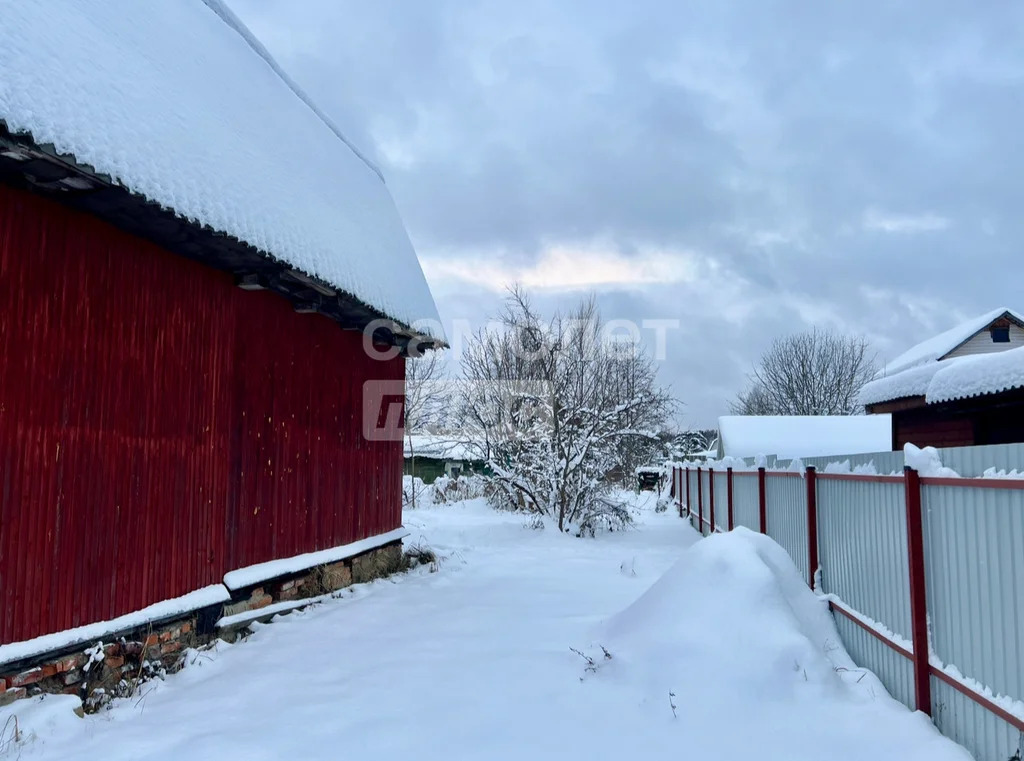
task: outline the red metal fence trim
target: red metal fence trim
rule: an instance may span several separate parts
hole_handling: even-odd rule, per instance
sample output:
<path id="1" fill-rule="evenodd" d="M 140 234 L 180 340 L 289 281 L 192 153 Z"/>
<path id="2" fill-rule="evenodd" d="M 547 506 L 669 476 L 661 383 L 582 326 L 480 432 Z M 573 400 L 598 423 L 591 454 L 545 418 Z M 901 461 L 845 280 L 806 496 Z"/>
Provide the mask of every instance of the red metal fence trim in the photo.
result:
<path id="1" fill-rule="evenodd" d="M 808 558 L 809 585 L 813 590 L 815 586 L 815 576 L 819 565 L 818 548 L 817 523 L 816 478 L 816 471 L 814 466 L 807 466 L 806 471 Z"/>
<path id="2" fill-rule="evenodd" d="M 766 474 L 773 477 L 794 477 L 801 478 L 805 475 L 803 472 L 795 471 L 775 471 L 777 470 L 767 471 L 766 469 Z"/>
<path id="3" fill-rule="evenodd" d="M 884 483 L 903 483 L 903 476 L 899 475 L 885 475 L 842 473 L 825 473 L 817 473 L 817 479 L 827 480 L 869 482 Z"/>
<path id="4" fill-rule="evenodd" d="M 998 489 L 1019 490 L 1024 490 L 1024 479 L 975 478 L 919 477 L 920 484 L 924 486 L 941 486 Z"/>
<path id="5" fill-rule="evenodd" d="M 924 543 L 922 520 L 920 478 L 917 470 L 907 467 L 905 473 L 906 520 L 911 610 L 911 638 L 914 655 L 915 707 L 931 716 L 931 703 L 928 652 L 928 635 Z"/>
<path id="6" fill-rule="evenodd" d="M 966 686 L 933 665 L 929 665 L 929 673 L 981 706 L 1011 725 L 1020 732 L 1024 732 L 1024 721 L 1005 710 L 976 691 Z"/>
<path id="7" fill-rule="evenodd" d="M 867 624 L 851 611 L 833 600 L 829 600 L 829 606 L 831 610 L 838 612 L 890 648 L 896 652 L 909 660 L 913 660 L 913 653 L 884 635 Z"/>
<path id="8" fill-rule="evenodd" d="M 714 479 L 714 468 L 708 468 L 709 488 L 709 522 L 711 529 L 710 533 L 713 533 L 715 528 L 715 502 Z"/>
<path id="9" fill-rule="evenodd" d="M 758 472 L 759 511 L 759 527 L 762 534 L 767 534 L 766 507 L 766 472 L 764 467 L 759 467 Z"/>
<path id="10" fill-rule="evenodd" d="M 1024 721 L 1005 710 L 981 694 L 950 676 L 934 665 L 929 664 L 928 673 L 951 687 L 966 697 L 984 708 L 1012 726 L 1019 731 L 1024 732 Z M 840 614 L 898 654 L 910 660 L 914 660 L 914 656 L 911 651 L 893 641 L 867 624 L 851 611 L 833 600 L 829 600 L 829 609 Z"/>
<path id="11" fill-rule="evenodd" d="M 733 491 L 733 470 L 730 466 L 727 470 L 727 527 L 728 531 L 732 531 L 734 527 L 734 514 Z"/>

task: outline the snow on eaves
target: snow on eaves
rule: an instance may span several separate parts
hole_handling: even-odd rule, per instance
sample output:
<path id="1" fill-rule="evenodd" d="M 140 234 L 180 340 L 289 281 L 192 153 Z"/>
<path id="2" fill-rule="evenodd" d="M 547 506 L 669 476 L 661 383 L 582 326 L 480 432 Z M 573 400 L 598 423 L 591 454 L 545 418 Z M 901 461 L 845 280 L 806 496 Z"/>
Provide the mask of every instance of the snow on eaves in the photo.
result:
<path id="1" fill-rule="evenodd" d="M 361 157 L 339 131 L 284 74 L 245 28 L 218 0 L 139 3 L 134 0 L 38 0 L 6 4 L 0 29 L 0 118 L 13 132 L 25 132 L 128 188 L 188 219 L 230 235 L 354 297 L 404 325 L 431 320 L 421 331 L 442 339 L 437 312 L 418 261 L 389 192 L 375 168 Z"/>
<path id="2" fill-rule="evenodd" d="M 918 365 L 939 360 L 1004 314 L 1008 313 L 1020 322 L 1024 323 L 1024 315 L 1008 308 L 999 308 L 963 322 L 959 325 L 914 346 L 887 364 L 884 372 L 888 376 Z"/>
<path id="3" fill-rule="evenodd" d="M 924 396 L 933 377 L 946 362 L 953 362 L 957 360 L 948 360 L 911 367 L 895 374 L 882 376 L 864 385 L 859 394 L 859 403 L 865 406 L 898 399 L 920 396 Z"/>
<path id="4" fill-rule="evenodd" d="M 926 393 L 926 402 L 934 403 L 997 393 L 1017 388 L 1024 388 L 1024 346 L 1002 352 L 962 357 L 956 360 L 937 363 L 942 368 L 933 377 Z"/>
<path id="5" fill-rule="evenodd" d="M 959 357 L 909 368 L 893 375 L 879 378 L 865 385 L 858 398 L 862 404 L 869 405 L 911 397 L 924 397 L 926 403 L 930 404 L 996 393 L 1024 387 L 1024 346 L 1000 352 Z"/>

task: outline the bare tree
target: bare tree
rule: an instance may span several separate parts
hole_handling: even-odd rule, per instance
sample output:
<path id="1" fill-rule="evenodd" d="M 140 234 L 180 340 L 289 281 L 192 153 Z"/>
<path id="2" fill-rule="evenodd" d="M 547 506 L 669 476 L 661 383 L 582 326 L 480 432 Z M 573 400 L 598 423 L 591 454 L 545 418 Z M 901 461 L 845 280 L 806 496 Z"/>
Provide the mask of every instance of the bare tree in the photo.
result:
<path id="1" fill-rule="evenodd" d="M 611 499 L 607 475 L 621 460 L 622 449 L 626 441 L 640 438 L 660 447 L 657 432 L 671 408 L 671 398 L 655 384 L 653 365 L 636 343 L 610 342 L 593 298 L 583 300 L 569 315 L 556 315 L 549 323 L 542 320 L 524 291 L 515 287 L 507 300 L 501 330 L 476 332 L 462 357 L 464 429 L 468 446 L 475 447 L 492 469 L 493 498 L 509 508 L 528 510 L 557 518 L 560 531 L 571 525 L 591 532 L 601 521 L 612 525 L 630 520 L 625 508 Z"/>
<path id="2" fill-rule="evenodd" d="M 831 331 L 816 329 L 775 340 L 769 350 L 763 354 L 750 376 L 750 386 L 738 396 L 731 409 L 737 414 L 764 415 L 852 415 L 862 411 L 856 400 L 862 386 L 874 377 L 876 370 L 875 356 L 864 338 L 839 334 Z"/>
<path id="3" fill-rule="evenodd" d="M 767 415 L 776 414 L 774 405 L 762 386 L 755 381 L 745 391 L 738 394 L 736 399 L 729 406 L 734 415 Z"/>
<path id="4" fill-rule="evenodd" d="M 405 404 L 404 409 L 406 441 L 412 464 L 413 478 L 410 501 L 411 507 L 416 508 L 415 464 L 416 460 L 413 434 L 422 431 L 439 416 L 443 398 L 442 388 L 445 357 L 440 350 L 434 350 L 417 357 L 409 357 L 406 361 Z"/>

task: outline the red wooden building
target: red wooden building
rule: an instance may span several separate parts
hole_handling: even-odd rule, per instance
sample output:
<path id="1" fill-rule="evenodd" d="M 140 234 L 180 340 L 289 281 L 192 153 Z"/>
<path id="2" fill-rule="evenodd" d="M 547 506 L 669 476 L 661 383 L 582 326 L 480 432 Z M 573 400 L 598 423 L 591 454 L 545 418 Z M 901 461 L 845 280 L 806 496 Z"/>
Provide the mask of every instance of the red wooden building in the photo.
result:
<path id="1" fill-rule="evenodd" d="M 1024 316 L 1012 309 L 1000 308 L 970 320 L 911 348 L 888 365 L 883 373 L 862 390 L 861 399 L 869 414 L 891 413 L 893 448 L 899 450 L 908 442 L 919 446 L 949 447 L 1024 442 Z"/>
<path id="2" fill-rule="evenodd" d="M 364 387 L 402 391 L 405 352 L 443 340 L 423 274 L 380 174 L 284 74 L 243 26 L 217 1 L 146 4 L 113 0 L 100 4 L 28 3 L 9 9 L 0 29 L 0 421 L 0 646 L 107 620 L 221 584 L 232 571 L 389 534 L 401 525 L 402 439 L 364 435 Z M 386 360 L 365 349 L 363 334 L 370 330 L 377 348 L 395 347 Z M 413 328 L 421 317 L 434 327 Z"/>

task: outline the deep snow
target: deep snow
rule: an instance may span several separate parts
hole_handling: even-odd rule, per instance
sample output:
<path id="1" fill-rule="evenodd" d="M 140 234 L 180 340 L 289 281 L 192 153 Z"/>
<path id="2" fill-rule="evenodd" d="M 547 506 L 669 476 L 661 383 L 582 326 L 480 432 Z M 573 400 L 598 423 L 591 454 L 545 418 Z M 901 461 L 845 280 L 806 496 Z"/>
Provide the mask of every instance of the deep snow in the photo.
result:
<path id="1" fill-rule="evenodd" d="M 850 664 L 822 602 L 808 590 L 779 546 L 745 530 L 703 540 L 673 513 L 654 514 L 654 495 L 643 495 L 638 529 L 585 540 L 524 527 L 523 516 L 493 513 L 479 501 L 406 512 L 411 543 L 429 543 L 443 558 L 436 574 L 424 568 L 397 579 L 356 587 L 340 598 L 260 627 L 248 641 L 194 656 L 194 664 L 132 701 L 122 701 L 109 712 L 79 721 L 58 700 L 0 709 L 0 727 L 15 708 L 21 714 L 23 730 L 33 731 L 33 710 L 47 709 L 35 740 L 16 749 L 26 759 L 88 758 L 123 759 L 160 758 L 326 759 L 379 757 L 500 761 L 504 759 L 823 759 L 968 759 L 966 752 L 938 735 L 927 719 L 890 699 L 874 677 Z"/>

